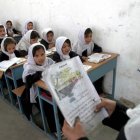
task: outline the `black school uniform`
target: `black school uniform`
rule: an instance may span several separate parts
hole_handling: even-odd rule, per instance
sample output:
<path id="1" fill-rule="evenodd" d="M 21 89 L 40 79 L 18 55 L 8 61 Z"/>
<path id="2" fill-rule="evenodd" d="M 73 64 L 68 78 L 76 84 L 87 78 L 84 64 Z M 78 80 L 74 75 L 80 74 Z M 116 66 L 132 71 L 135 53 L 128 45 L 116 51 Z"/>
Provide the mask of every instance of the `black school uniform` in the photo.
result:
<path id="1" fill-rule="evenodd" d="M 39 42 L 44 45 L 47 51 L 49 48 L 49 43 L 47 42 L 43 39 Z"/>
<path id="2" fill-rule="evenodd" d="M 57 63 L 57 62 L 61 62 L 62 61 L 59 54 L 58 54 L 56 51 L 53 55 L 52 59 Z M 72 51 L 71 50 L 69 54 L 70 58 L 72 58 L 78 56 L 79 56 L 82 62 L 84 61 L 81 56 L 80 56 L 74 52 Z"/>
<path id="3" fill-rule="evenodd" d="M 14 28 L 12 29 L 14 34 L 20 34 L 22 33 Z M 8 29 L 6 29 L 8 37 L 9 36 L 11 36 L 8 31 Z"/>
<path id="4" fill-rule="evenodd" d="M 102 77 L 93 83 L 99 95 L 103 93 L 103 77 Z M 94 46 L 93 51 L 95 53 L 101 53 L 102 52 L 102 48 L 96 44 L 94 42 Z M 82 52 L 82 56 L 88 57 L 87 50 L 86 50 Z"/>
<path id="5" fill-rule="evenodd" d="M 23 111 L 26 116 L 28 120 L 30 120 L 30 116 L 32 113 L 32 106 L 33 104 L 37 106 L 36 107 L 40 110 L 38 99 L 37 97 L 36 100 L 37 103 L 30 103 L 30 89 L 35 82 L 39 81 L 42 77 L 42 72 L 40 71 L 38 71 L 34 74 L 26 76 L 26 80 L 25 87 L 26 87 L 21 97 L 21 99 L 23 107 Z M 48 103 L 43 101 L 43 108 L 46 115 L 46 117 L 48 124 L 49 127 L 51 132 L 56 132 L 55 119 L 53 110 L 53 106 Z M 58 110 L 59 121 L 62 128 L 63 125 L 64 119 L 64 118 L 59 109 Z M 45 95 L 49 95 L 50 97 L 51 99 L 51 97 L 50 93 L 46 93 L 45 89 L 40 92 L 47 94 Z"/>
<path id="6" fill-rule="evenodd" d="M 0 62 L 4 61 L 5 60 L 9 60 L 9 55 L 8 57 L 5 53 L 1 52 L 0 57 Z M 15 50 L 14 52 L 16 57 L 20 57 L 20 54 L 18 50 Z"/>
<path id="7" fill-rule="evenodd" d="M 116 140 L 126 140 L 126 137 L 124 131 L 124 127 L 127 122 L 129 119 L 129 118 L 126 113 L 127 107 L 126 107 L 122 105 L 117 103 L 116 106 L 115 110 L 111 116 L 107 118 L 106 117 L 103 121 L 103 124 L 108 126 L 118 131 L 119 131 L 119 133 Z M 78 139 L 80 140 L 88 140 L 88 138 L 86 137 L 82 138 Z"/>

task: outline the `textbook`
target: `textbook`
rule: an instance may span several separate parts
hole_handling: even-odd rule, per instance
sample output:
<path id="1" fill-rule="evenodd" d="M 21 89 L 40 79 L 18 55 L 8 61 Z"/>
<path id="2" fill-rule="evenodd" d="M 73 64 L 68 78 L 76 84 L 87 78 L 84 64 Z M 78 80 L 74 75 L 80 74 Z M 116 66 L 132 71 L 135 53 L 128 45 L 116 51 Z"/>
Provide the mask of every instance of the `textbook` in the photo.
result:
<path id="1" fill-rule="evenodd" d="M 10 67 L 15 64 L 18 64 L 23 62 L 27 60 L 24 58 L 20 58 L 14 57 L 16 58 L 13 58 L 9 60 L 7 60 L 0 62 L 0 71 L 5 71 Z"/>
<path id="2" fill-rule="evenodd" d="M 96 113 L 94 111 L 97 104 L 101 102 L 100 98 L 91 81 L 88 76 L 86 71 L 85 71 L 82 63 L 79 57 L 74 57 L 74 58 L 58 63 L 52 65 L 47 69 L 43 72 L 43 78 L 51 93 L 62 113 L 65 119 L 69 124 L 72 128 L 74 126 L 75 118 L 79 116 L 80 120 L 87 131 L 88 132 L 89 132 L 95 128 L 101 121 L 103 119 L 108 116 L 108 115 L 105 109 L 102 109 L 100 112 Z"/>
<path id="3" fill-rule="evenodd" d="M 110 58 L 112 56 L 110 54 L 96 53 L 93 54 L 89 56 L 88 57 L 88 61 L 91 62 L 98 63 L 105 60 L 106 59 Z"/>

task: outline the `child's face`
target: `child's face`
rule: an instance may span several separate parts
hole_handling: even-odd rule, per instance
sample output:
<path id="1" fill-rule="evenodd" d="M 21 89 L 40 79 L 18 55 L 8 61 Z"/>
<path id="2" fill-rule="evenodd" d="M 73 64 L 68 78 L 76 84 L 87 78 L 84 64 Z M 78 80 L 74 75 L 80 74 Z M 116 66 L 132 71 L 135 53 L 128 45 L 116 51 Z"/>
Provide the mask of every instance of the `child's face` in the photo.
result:
<path id="1" fill-rule="evenodd" d="M 9 22 L 6 23 L 7 28 L 11 28 L 12 26 L 13 25 Z"/>
<path id="2" fill-rule="evenodd" d="M 15 50 L 16 45 L 11 43 L 12 44 L 8 44 L 7 47 L 7 52 L 10 54 L 12 54 Z"/>
<path id="3" fill-rule="evenodd" d="M 62 47 L 62 52 L 64 55 L 68 55 L 71 49 L 71 46 L 67 43 L 65 41 Z"/>
<path id="4" fill-rule="evenodd" d="M 0 37 L 5 37 L 6 33 L 4 28 L 0 28 Z"/>
<path id="5" fill-rule="evenodd" d="M 33 28 L 33 23 L 29 22 L 27 25 L 27 30 L 32 30 Z"/>
<path id="6" fill-rule="evenodd" d="M 34 56 L 34 60 L 37 65 L 42 65 L 44 63 L 46 56 L 45 55 L 45 51 L 41 48 L 38 50 L 37 50 Z"/>
<path id="7" fill-rule="evenodd" d="M 85 40 L 86 44 L 89 44 L 92 40 L 92 33 L 88 34 L 86 37 L 85 35 Z"/>
<path id="8" fill-rule="evenodd" d="M 49 33 L 46 35 L 47 37 L 48 42 L 52 42 L 54 34 L 53 36 L 53 33 Z"/>
<path id="9" fill-rule="evenodd" d="M 31 45 L 38 42 L 38 37 L 34 39 L 30 39 L 30 43 Z"/>

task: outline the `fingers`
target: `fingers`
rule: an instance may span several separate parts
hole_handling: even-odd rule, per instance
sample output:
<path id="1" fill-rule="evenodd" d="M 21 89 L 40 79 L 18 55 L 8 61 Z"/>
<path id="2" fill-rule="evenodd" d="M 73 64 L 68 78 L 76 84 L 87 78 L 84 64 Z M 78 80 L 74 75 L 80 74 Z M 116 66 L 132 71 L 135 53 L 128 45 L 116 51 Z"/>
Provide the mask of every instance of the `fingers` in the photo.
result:
<path id="1" fill-rule="evenodd" d="M 96 106 L 95 112 L 99 112 L 103 107 L 105 107 L 104 99 L 105 100 L 104 98 L 101 98 L 101 102 Z"/>

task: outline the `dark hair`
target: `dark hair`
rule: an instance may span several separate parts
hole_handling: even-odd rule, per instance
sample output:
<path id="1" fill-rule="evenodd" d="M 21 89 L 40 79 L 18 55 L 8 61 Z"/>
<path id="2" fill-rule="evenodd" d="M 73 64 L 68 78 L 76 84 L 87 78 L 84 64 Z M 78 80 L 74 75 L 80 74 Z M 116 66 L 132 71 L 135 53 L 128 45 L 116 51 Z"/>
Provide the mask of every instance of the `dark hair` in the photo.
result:
<path id="1" fill-rule="evenodd" d="M 38 32 L 33 30 L 31 33 L 30 39 L 33 39 L 40 38 L 40 36 Z"/>
<path id="2" fill-rule="evenodd" d="M 7 23 L 5 24 L 10 23 L 12 27 L 12 21 L 9 20 L 5 22 Z"/>
<path id="3" fill-rule="evenodd" d="M 54 35 L 53 31 L 49 31 L 49 33 L 48 31 L 46 35 L 50 34 L 51 33 Z"/>
<path id="4" fill-rule="evenodd" d="M 6 38 L 4 41 L 4 48 L 6 52 L 7 50 L 7 46 L 10 44 L 15 44 L 16 46 L 16 41 L 12 38 Z"/>
<path id="5" fill-rule="evenodd" d="M 33 24 L 33 22 L 29 21 L 31 22 L 26 23 L 29 24 L 29 23 Z"/>
<path id="6" fill-rule="evenodd" d="M 2 25 L 0 25 L 0 28 L 4 28 L 4 26 Z"/>
<path id="7" fill-rule="evenodd" d="M 88 27 L 85 31 L 84 36 L 86 37 L 90 34 L 92 34 L 92 30 L 89 28 Z"/>
<path id="8" fill-rule="evenodd" d="M 37 50 L 43 49 L 44 53 L 45 51 L 45 50 L 43 46 L 42 45 L 38 45 L 34 47 L 32 51 L 32 52 L 34 58 L 36 51 L 39 51 Z"/>
<path id="9" fill-rule="evenodd" d="M 67 39 L 65 41 L 68 45 L 69 43 L 70 48 L 71 47 L 71 43 L 69 39 Z"/>

